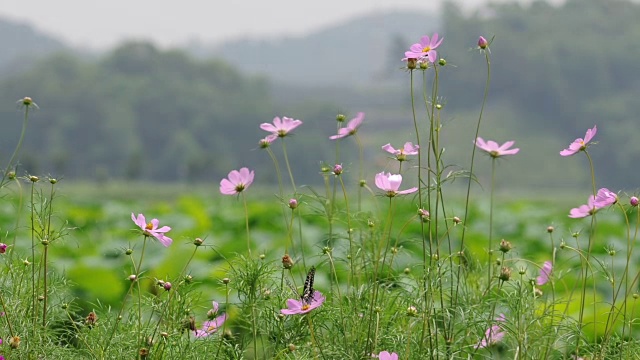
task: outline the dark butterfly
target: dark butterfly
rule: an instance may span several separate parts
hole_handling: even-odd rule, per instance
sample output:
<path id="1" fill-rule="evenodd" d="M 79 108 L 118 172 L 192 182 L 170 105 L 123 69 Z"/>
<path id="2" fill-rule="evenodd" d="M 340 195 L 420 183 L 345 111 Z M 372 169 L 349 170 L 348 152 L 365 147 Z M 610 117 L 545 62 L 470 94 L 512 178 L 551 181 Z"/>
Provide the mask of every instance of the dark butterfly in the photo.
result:
<path id="1" fill-rule="evenodd" d="M 316 267 L 312 266 L 309 271 L 305 280 L 303 291 L 301 298 L 304 304 L 310 304 L 313 298 L 314 294 L 314 288 L 313 288 L 315 273 L 315 268 Z"/>
<path id="2" fill-rule="evenodd" d="M 316 267 L 312 266 L 309 271 L 306 277 L 302 293 L 301 295 L 294 286 L 290 283 L 288 279 L 285 280 L 289 286 L 294 293 L 299 296 L 303 304 L 310 305 L 313 299 L 315 289 L 313 288 L 315 273 L 315 268 Z"/>

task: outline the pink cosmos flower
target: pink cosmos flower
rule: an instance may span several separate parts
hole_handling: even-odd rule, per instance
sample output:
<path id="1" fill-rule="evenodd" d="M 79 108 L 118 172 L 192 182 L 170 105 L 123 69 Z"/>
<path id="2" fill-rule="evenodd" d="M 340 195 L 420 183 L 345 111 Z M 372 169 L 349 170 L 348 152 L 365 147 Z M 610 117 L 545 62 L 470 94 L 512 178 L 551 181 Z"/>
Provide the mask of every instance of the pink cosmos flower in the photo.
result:
<path id="1" fill-rule="evenodd" d="M 4 254 L 5 253 L 7 248 L 7 244 L 1 243 L 0 244 L 0 254 Z"/>
<path id="2" fill-rule="evenodd" d="M 411 142 L 406 142 L 402 148 L 396 149 L 392 147 L 390 143 L 386 144 L 387 145 L 382 146 L 382 149 L 396 156 L 397 161 L 405 161 L 407 155 L 418 155 L 419 146 L 415 145 Z"/>
<path id="3" fill-rule="evenodd" d="M 219 316 L 212 320 L 206 321 L 203 324 L 201 329 L 195 330 L 194 334 L 196 338 L 204 337 L 208 336 L 214 333 L 223 325 L 227 318 L 227 314 L 226 313 Z"/>
<path id="4" fill-rule="evenodd" d="M 254 171 L 249 171 L 249 168 L 244 167 L 239 170 L 233 170 L 228 174 L 228 178 L 221 180 L 220 185 L 220 193 L 227 195 L 233 195 L 238 194 L 248 188 L 252 183 L 254 179 Z"/>
<path id="5" fill-rule="evenodd" d="M 390 353 L 387 351 L 382 351 L 376 356 L 381 360 L 398 360 L 398 355 L 395 353 Z"/>
<path id="6" fill-rule="evenodd" d="M 438 40 L 438 33 L 434 33 L 434 35 L 430 38 L 426 35 L 421 37 L 420 42 L 415 44 L 411 45 L 410 50 L 405 52 L 406 59 L 421 59 L 426 57 L 430 62 L 435 63 L 437 59 L 437 53 L 435 49 L 440 45 L 444 38 Z"/>
<path id="7" fill-rule="evenodd" d="M 363 112 L 359 112 L 356 117 L 352 119 L 348 122 L 347 126 L 339 129 L 337 134 L 329 137 L 333 140 L 346 137 L 356 134 L 359 127 L 362 123 L 364 119 L 365 113 Z"/>
<path id="8" fill-rule="evenodd" d="M 144 215 L 139 213 L 137 217 L 132 212 L 131 217 L 135 224 L 142 230 L 144 235 L 156 238 L 163 246 L 167 247 L 172 244 L 172 239 L 164 235 L 171 230 L 171 227 L 165 226 L 158 228 L 159 220 L 154 218 L 151 222 L 147 223 Z"/>
<path id="9" fill-rule="evenodd" d="M 606 188 L 600 188 L 597 192 L 594 202 L 595 207 L 599 209 L 617 203 L 618 199 L 617 194 L 613 192 Z"/>
<path id="10" fill-rule="evenodd" d="M 536 279 L 536 284 L 539 286 L 545 285 L 548 281 L 549 280 L 552 269 L 552 262 L 548 261 L 545 261 L 540 271 L 539 275 Z"/>
<path id="11" fill-rule="evenodd" d="M 486 142 L 479 136 L 474 143 L 477 147 L 486 152 L 492 157 L 495 158 L 506 155 L 513 155 L 518 153 L 520 149 L 519 148 L 509 149 L 514 143 L 514 141 L 508 141 L 501 145 L 495 142 L 490 140 Z"/>
<path id="12" fill-rule="evenodd" d="M 485 334 L 482 340 L 474 346 L 475 349 L 484 348 L 496 344 L 502 340 L 506 334 L 498 324 L 495 324 L 486 330 Z M 504 314 L 500 314 L 495 320 L 499 322 L 503 322 L 506 321 Z"/>
<path id="13" fill-rule="evenodd" d="M 284 137 L 291 131 L 303 123 L 301 120 L 296 120 L 287 117 L 283 117 L 282 120 L 278 117 L 273 118 L 273 124 L 269 123 L 262 123 L 260 126 L 261 129 L 273 133 L 265 138 L 274 141 L 277 137 Z"/>
<path id="14" fill-rule="evenodd" d="M 586 205 L 582 205 L 577 208 L 572 208 L 570 211 L 569 217 L 574 218 L 581 218 L 592 215 L 597 211 L 597 209 L 594 202 L 595 202 L 595 198 L 592 194 L 588 199 L 588 203 Z"/>
<path id="15" fill-rule="evenodd" d="M 398 195 L 405 194 L 409 194 L 414 192 L 418 190 L 417 186 L 406 190 L 398 191 L 398 190 L 402 182 L 402 175 L 398 174 L 394 174 L 382 172 L 375 175 L 375 183 L 378 188 L 386 192 L 386 196 L 391 197 Z"/>
<path id="16" fill-rule="evenodd" d="M 581 151 L 585 151 L 590 142 L 597 133 L 597 127 L 595 126 L 591 129 L 587 129 L 584 139 L 578 138 L 571 143 L 568 148 L 561 151 L 560 155 L 565 157 L 573 155 Z"/>
<path id="17" fill-rule="evenodd" d="M 307 303 L 301 300 L 289 299 L 287 301 L 287 309 L 281 309 L 281 313 L 285 315 L 305 314 L 322 305 L 326 298 L 318 291 L 313 291 L 313 297 L 309 303 Z"/>
<path id="18" fill-rule="evenodd" d="M 634 207 L 638 206 L 639 202 L 639 201 L 638 197 L 634 196 L 633 195 L 630 199 L 630 204 L 633 208 Z"/>

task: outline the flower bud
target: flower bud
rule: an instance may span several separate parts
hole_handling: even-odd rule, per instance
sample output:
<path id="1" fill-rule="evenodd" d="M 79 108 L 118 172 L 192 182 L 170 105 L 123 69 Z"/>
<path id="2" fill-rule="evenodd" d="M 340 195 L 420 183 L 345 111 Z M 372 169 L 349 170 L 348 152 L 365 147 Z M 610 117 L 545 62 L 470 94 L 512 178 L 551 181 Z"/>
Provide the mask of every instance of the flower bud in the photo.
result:
<path id="1" fill-rule="evenodd" d="M 193 276 L 191 275 L 186 275 L 184 278 L 185 283 L 191 283 L 193 280 Z"/>
<path id="2" fill-rule="evenodd" d="M 197 247 L 202 245 L 204 241 L 203 239 L 199 238 L 195 238 L 194 242 L 192 243 Z"/>
<path id="3" fill-rule="evenodd" d="M 459 217 L 455 216 L 453 218 L 454 225 L 455 223 L 456 225 L 461 223 L 461 219 Z"/>
<path id="4" fill-rule="evenodd" d="M 129 276 L 128 279 L 132 282 L 136 281 L 137 277 L 135 274 L 133 274 Z"/>
<path id="5" fill-rule="evenodd" d="M 45 300 L 43 299 L 45 299 L 43 295 L 39 295 L 37 298 L 38 301 L 41 302 Z"/>
<path id="6" fill-rule="evenodd" d="M 414 317 L 416 317 L 418 314 L 417 308 L 414 306 L 409 306 L 407 309 L 407 313 L 406 311 L 407 316 Z"/>
<path id="7" fill-rule="evenodd" d="M 53 178 L 49 178 L 49 182 L 53 185 L 57 183 L 58 181 L 57 179 Z"/>
<path id="8" fill-rule="evenodd" d="M 166 282 L 163 284 L 163 288 L 167 291 L 168 291 L 172 288 L 172 284 L 170 282 Z"/>
<path id="9" fill-rule="evenodd" d="M 339 122 L 344 122 L 346 120 L 346 116 L 343 114 L 338 114 L 336 117 L 336 121 Z"/>
<path id="10" fill-rule="evenodd" d="M 415 58 L 407 58 L 407 68 L 411 70 L 416 69 L 417 65 L 417 59 Z"/>
<path id="11" fill-rule="evenodd" d="M 266 257 L 266 255 L 264 254 L 260 254 L 259 257 L 260 260 L 264 260 Z"/>
<path id="12" fill-rule="evenodd" d="M 365 179 L 361 179 L 360 181 L 359 179 L 359 183 L 360 187 L 362 187 L 366 186 L 367 183 Z"/>
<path id="13" fill-rule="evenodd" d="M 23 106 L 28 107 L 36 104 L 34 102 L 31 97 L 23 97 L 25 98 L 19 100 L 17 101 L 23 105 Z"/>
<path id="14" fill-rule="evenodd" d="M 507 281 L 510 279 L 511 275 L 511 269 L 508 267 L 502 267 L 502 268 L 498 277 L 499 279 L 503 281 Z"/>
<path id="15" fill-rule="evenodd" d="M 39 181 L 39 177 L 31 175 L 28 177 L 30 181 L 34 183 Z"/>
<path id="16" fill-rule="evenodd" d="M 9 339 L 9 345 L 11 349 L 17 349 L 20 345 L 20 337 L 18 336 L 14 336 Z"/>
<path id="17" fill-rule="evenodd" d="M 14 180 L 16 178 L 16 174 L 15 171 L 10 171 L 7 176 L 8 176 L 9 181 L 10 180 Z"/>
<path id="18" fill-rule="evenodd" d="M 294 198 L 293 198 L 289 200 L 288 204 L 289 208 L 294 209 L 296 209 L 298 206 L 298 200 Z"/>
<path id="19" fill-rule="evenodd" d="M 333 168 L 333 174 L 335 175 L 339 175 L 343 172 L 343 168 L 341 164 L 335 164 Z"/>
<path id="20" fill-rule="evenodd" d="M 288 350 L 291 352 L 293 352 L 297 349 L 295 344 L 290 343 L 288 346 Z"/>
<path id="21" fill-rule="evenodd" d="M 418 209 L 418 214 L 423 222 L 425 222 L 429 221 L 430 215 L 429 211 L 425 209 Z"/>
<path id="22" fill-rule="evenodd" d="M 552 226 L 548 226 L 547 228 L 547 232 L 550 233 L 552 233 L 554 231 L 554 227 Z"/>
<path id="23" fill-rule="evenodd" d="M 269 147 L 271 142 L 269 139 L 270 138 L 264 138 L 260 140 L 259 141 L 259 147 L 263 149 Z"/>
<path id="24" fill-rule="evenodd" d="M 133 252 L 133 250 L 129 248 L 130 249 L 126 249 L 125 252 L 126 255 L 131 255 Z"/>
<path id="25" fill-rule="evenodd" d="M 541 289 L 537 287 L 534 287 L 534 295 L 535 297 L 539 297 L 543 295 L 543 293 Z"/>
<path id="26" fill-rule="evenodd" d="M 410 268 L 406 267 L 408 268 L 406 268 L 403 270 L 404 274 L 408 275 L 410 272 L 411 271 Z"/>
<path id="27" fill-rule="evenodd" d="M 482 36 L 480 36 L 478 40 L 477 44 L 480 49 L 486 49 L 488 45 L 488 41 Z"/>
<path id="28" fill-rule="evenodd" d="M 422 61 L 419 63 L 419 67 L 421 70 L 425 70 L 429 68 L 429 62 L 427 61 Z"/>
<path id="29" fill-rule="evenodd" d="M 447 63 L 445 59 L 444 58 L 440 58 L 442 59 L 439 59 L 438 64 L 441 66 L 446 66 L 446 62 Z"/>
<path id="30" fill-rule="evenodd" d="M 332 252 L 332 248 L 325 246 L 322 250 L 323 254 L 331 254 Z"/>
<path id="31" fill-rule="evenodd" d="M 223 278 L 222 281 L 224 285 L 225 283 L 225 285 L 230 283 L 230 279 L 228 278 Z"/>
<path id="32" fill-rule="evenodd" d="M 4 254 L 5 253 L 7 248 L 7 244 L 1 243 L 0 244 L 0 254 Z"/>
<path id="33" fill-rule="evenodd" d="M 98 318 L 96 313 L 92 311 L 92 312 L 89 313 L 85 320 L 85 324 L 89 326 L 90 327 L 96 324 Z"/>
<path id="34" fill-rule="evenodd" d="M 290 269 L 293 267 L 294 263 L 294 262 L 291 257 L 287 254 L 285 254 L 282 258 L 282 264 L 285 269 Z"/>
<path id="35" fill-rule="evenodd" d="M 140 359 L 146 359 L 149 354 L 149 350 L 146 348 L 140 348 L 139 351 L 139 355 Z"/>
<path id="36" fill-rule="evenodd" d="M 630 205 L 634 207 L 637 207 L 639 203 L 638 197 L 634 196 L 633 195 L 630 199 Z"/>
<path id="37" fill-rule="evenodd" d="M 499 250 L 504 253 L 505 253 L 509 252 L 512 248 L 512 244 L 510 242 L 503 239 L 502 239 L 499 246 Z"/>

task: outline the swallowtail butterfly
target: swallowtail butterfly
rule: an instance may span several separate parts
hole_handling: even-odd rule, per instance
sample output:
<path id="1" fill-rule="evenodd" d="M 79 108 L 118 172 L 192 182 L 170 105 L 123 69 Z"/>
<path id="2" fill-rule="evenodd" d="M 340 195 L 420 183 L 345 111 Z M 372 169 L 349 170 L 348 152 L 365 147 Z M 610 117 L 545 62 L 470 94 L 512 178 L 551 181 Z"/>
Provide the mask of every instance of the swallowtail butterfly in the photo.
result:
<path id="1" fill-rule="evenodd" d="M 308 272 L 305 281 L 303 289 L 302 294 L 299 294 L 297 290 L 287 279 L 287 283 L 294 293 L 298 295 L 303 303 L 303 304 L 310 305 L 313 299 L 315 289 L 313 288 L 315 273 L 315 268 L 313 265 Z"/>

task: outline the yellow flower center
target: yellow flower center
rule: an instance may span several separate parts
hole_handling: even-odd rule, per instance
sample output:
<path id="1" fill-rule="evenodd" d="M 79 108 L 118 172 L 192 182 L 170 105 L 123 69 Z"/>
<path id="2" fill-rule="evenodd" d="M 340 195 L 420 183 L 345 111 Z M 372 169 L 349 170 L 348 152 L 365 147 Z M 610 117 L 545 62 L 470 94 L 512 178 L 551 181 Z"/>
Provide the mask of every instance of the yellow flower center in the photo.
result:
<path id="1" fill-rule="evenodd" d="M 305 304 L 302 306 L 302 310 L 305 311 L 309 309 L 310 307 L 310 305 L 309 304 Z"/>
<path id="2" fill-rule="evenodd" d="M 422 51 L 425 52 L 429 52 L 431 50 L 430 46 L 427 46 L 423 48 Z"/>
<path id="3" fill-rule="evenodd" d="M 211 332 L 215 330 L 216 329 L 216 325 L 215 324 L 211 324 L 209 327 L 208 325 L 207 332 Z"/>
<path id="4" fill-rule="evenodd" d="M 145 228 L 147 230 L 151 230 L 153 229 L 153 225 L 152 223 L 148 223 Z"/>

